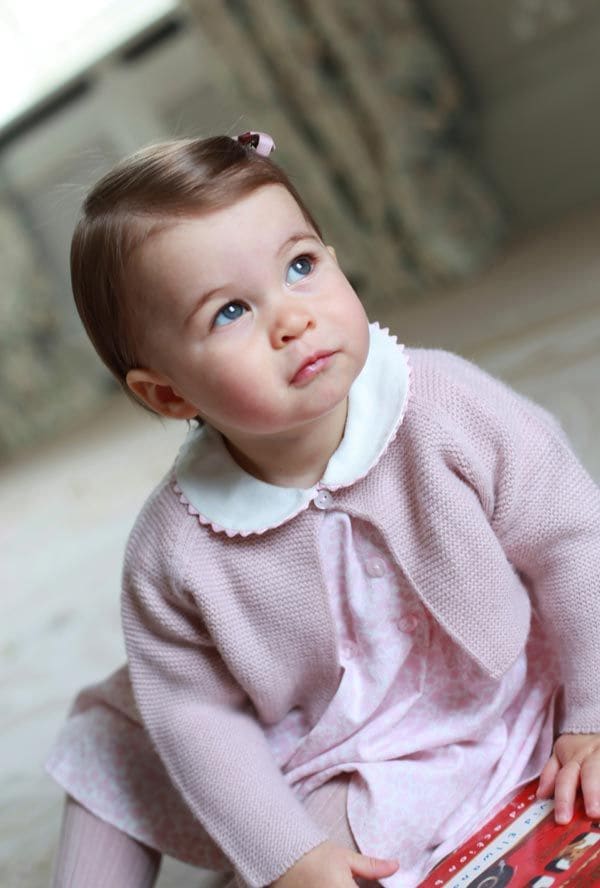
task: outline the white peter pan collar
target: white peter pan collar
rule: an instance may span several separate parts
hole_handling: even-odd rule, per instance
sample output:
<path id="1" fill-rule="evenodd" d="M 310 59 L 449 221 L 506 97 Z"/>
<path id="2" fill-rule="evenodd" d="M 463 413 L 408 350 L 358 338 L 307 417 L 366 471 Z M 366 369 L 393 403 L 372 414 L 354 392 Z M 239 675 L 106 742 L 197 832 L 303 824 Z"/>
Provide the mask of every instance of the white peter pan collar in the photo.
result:
<path id="1" fill-rule="evenodd" d="M 220 434 L 208 425 L 191 429 L 179 453 L 175 466 L 175 490 L 191 514 L 197 515 L 201 523 L 211 525 L 215 531 L 224 532 L 229 536 L 259 534 L 286 522 L 309 506 L 312 501 L 322 508 L 330 499 L 327 491 L 349 486 L 366 475 L 379 460 L 396 433 L 405 414 L 410 388 L 410 368 L 404 348 L 387 329 L 381 329 L 378 324 L 371 324 L 369 352 L 364 367 L 349 391 L 348 411 L 344 435 L 337 449 L 331 457 L 321 481 L 309 489 L 299 489 L 268 484 L 248 474 L 233 460 Z"/>

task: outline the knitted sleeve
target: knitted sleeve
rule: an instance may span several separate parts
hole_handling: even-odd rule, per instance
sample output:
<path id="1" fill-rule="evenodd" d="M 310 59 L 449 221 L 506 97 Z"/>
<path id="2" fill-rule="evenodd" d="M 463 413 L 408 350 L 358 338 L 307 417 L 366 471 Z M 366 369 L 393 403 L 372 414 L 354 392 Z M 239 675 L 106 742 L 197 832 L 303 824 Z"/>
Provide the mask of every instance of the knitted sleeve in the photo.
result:
<path id="1" fill-rule="evenodd" d="M 451 354 L 438 358 L 445 374 L 444 392 L 445 410 L 460 418 L 463 437 L 460 445 L 459 470 L 476 490 L 493 529 L 514 569 L 518 572 L 558 652 L 565 691 L 559 728 L 563 732 L 600 732 L 600 490 L 578 460 L 557 421 L 545 410 L 469 363 Z"/>
<path id="2" fill-rule="evenodd" d="M 315 825 L 282 776 L 246 696 L 226 668 L 204 626 L 194 602 L 183 588 L 185 553 L 190 544 L 190 534 L 197 526 L 166 489 L 145 506 L 130 537 L 125 558 L 122 603 L 122 619 L 133 689 L 142 720 L 172 780 L 200 822 L 249 886 L 269 885 L 303 855 L 328 837 Z"/>

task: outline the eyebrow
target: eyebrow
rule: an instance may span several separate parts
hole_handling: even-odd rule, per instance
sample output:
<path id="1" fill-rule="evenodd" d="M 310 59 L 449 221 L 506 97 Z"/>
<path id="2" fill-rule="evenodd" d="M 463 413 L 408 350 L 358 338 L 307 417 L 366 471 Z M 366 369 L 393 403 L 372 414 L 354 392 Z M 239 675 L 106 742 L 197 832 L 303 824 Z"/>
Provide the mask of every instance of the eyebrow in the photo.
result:
<path id="1" fill-rule="evenodd" d="M 185 319 L 184 326 L 188 324 L 196 313 L 212 298 L 221 291 L 225 291 L 228 287 L 228 283 L 214 288 L 200 295 L 196 301 L 193 307 Z"/>
<path id="2" fill-rule="evenodd" d="M 305 231 L 303 232 L 298 232 L 291 235 L 278 249 L 276 255 L 279 256 L 285 252 L 287 248 L 303 240 L 312 240 L 320 243 L 319 238 L 312 231 Z"/>

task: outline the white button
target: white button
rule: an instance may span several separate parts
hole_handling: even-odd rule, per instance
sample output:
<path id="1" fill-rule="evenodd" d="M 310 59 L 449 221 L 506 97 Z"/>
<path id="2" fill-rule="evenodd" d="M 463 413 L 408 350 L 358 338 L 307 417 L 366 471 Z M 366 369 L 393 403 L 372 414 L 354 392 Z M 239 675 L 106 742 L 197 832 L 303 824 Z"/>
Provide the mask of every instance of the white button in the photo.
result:
<path id="1" fill-rule="evenodd" d="M 351 641 L 347 641 L 342 644 L 341 648 L 341 652 L 342 656 L 346 659 L 351 659 L 357 655 L 358 651 L 357 645 Z"/>
<path id="2" fill-rule="evenodd" d="M 331 494 L 328 490 L 323 489 L 318 492 L 314 499 L 315 506 L 320 509 L 325 509 L 330 508 L 333 503 L 333 498 Z"/>
<path id="3" fill-rule="evenodd" d="M 397 620 L 397 625 L 400 630 L 407 633 L 412 634 L 416 629 L 418 625 L 418 618 L 413 614 L 409 614 L 404 616 Z"/>
<path id="4" fill-rule="evenodd" d="M 367 574 L 372 577 L 381 577 L 385 575 L 386 571 L 386 565 L 382 558 L 376 557 L 368 559 L 365 565 Z"/>

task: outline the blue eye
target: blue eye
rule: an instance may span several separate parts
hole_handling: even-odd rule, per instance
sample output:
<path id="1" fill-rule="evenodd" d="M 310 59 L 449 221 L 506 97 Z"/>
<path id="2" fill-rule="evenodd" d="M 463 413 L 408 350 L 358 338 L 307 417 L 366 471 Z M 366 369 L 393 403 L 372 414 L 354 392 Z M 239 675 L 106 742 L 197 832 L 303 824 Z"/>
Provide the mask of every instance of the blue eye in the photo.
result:
<path id="1" fill-rule="evenodd" d="M 286 282 L 291 284 L 295 283 L 308 275 L 313 269 L 313 263 L 310 257 L 305 255 L 303 255 L 294 259 L 289 266 L 286 278 Z"/>
<path id="2" fill-rule="evenodd" d="M 213 326 L 225 326 L 241 317 L 245 312 L 247 310 L 245 306 L 238 302 L 230 302 L 222 307 L 217 314 L 213 322 Z"/>

